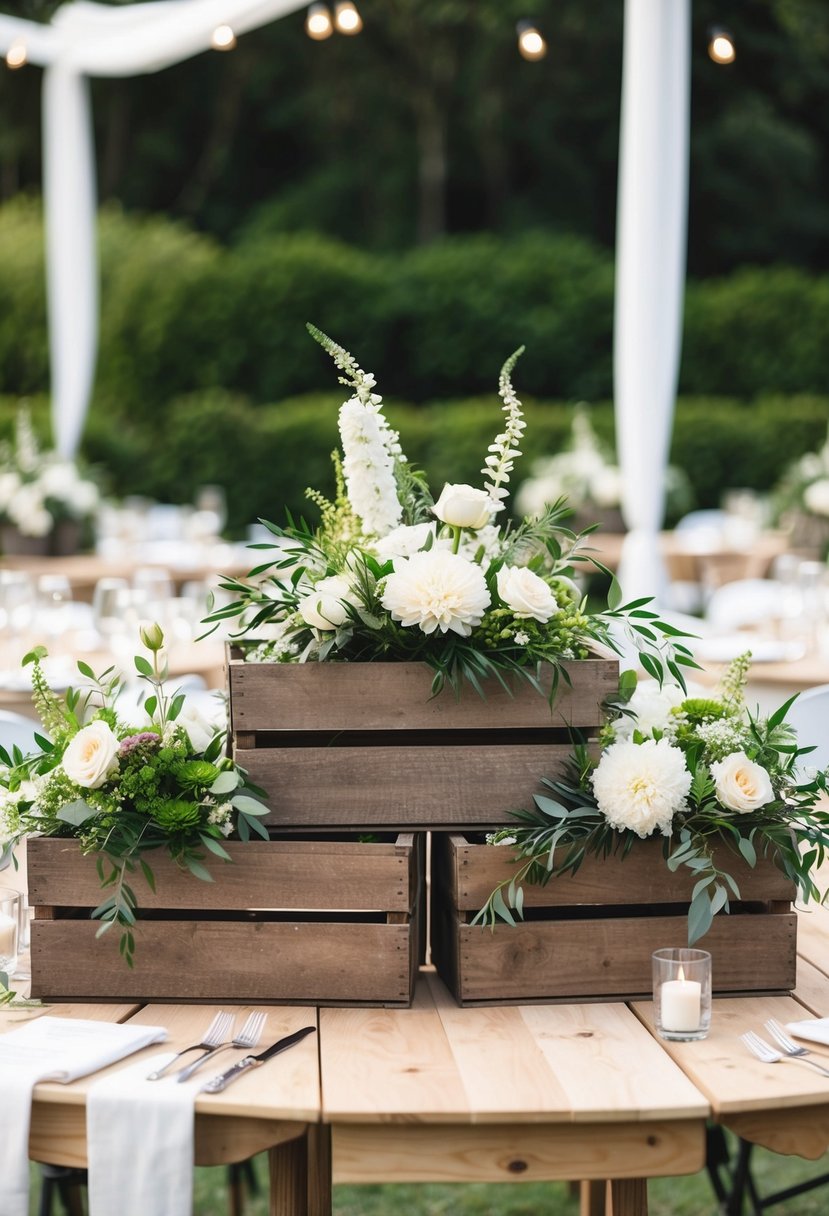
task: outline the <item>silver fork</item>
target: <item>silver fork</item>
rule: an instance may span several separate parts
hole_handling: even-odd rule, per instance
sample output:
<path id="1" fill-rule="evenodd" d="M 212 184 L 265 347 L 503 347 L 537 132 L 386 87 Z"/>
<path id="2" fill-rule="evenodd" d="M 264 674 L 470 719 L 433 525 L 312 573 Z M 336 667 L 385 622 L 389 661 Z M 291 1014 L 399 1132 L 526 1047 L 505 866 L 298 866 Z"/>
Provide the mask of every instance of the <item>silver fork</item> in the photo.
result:
<path id="1" fill-rule="evenodd" d="M 782 1026 L 774 1019 L 770 1019 L 765 1022 L 765 1026 L 785 1055 L 795 1058 L 800 1058 L 814 1054 L 812 1050 L 796 1043 L 788 1036 Z M 805 1061 L 816 1067 L 822 1067 L 815 1061 Z"/>
<path id="2" fill-rule="evenodd" d="M 790 1059 L 812 1066 L 824 1075 L 829 1077 L 829 1070 L 809 1058 L 803 1058 L 798 1054 L 794 1055 L 782 1054 L 776 1050 L 764 1040 L 752 1032 L 746 1032 L 740 1036 L 744 1044 L 755 1057 L 767 1063 L 775 1063 Z"/>
<path id="3" fill-rule="evenodd" d="M 195 1050 L 209 1050 L 222 1042 L 231 1029 L 233 1021 L 233 1014 L 221 1012 L 215 1015 L 206 1032 L 202 1041 L 181 1050 L 165 1065 L 160 1069 L 149 1074 L 146 1079 L 152 1081 L 161 1079 L 172 1065 L 185 1054 Z"/>
<path id="4" fill-rule="evenodd" d="M 250 1014 L 239 1033 L 234 1036 L 230 1041 L 216 1045 L 178 1073 L 177 1080 L 181 1082 L 186 1080 L 209 1059 L 222 1050 L 230 1048 L 239 1048 L 250 1049 L 258 1045 L 267 1016 L 262 1012 Z"/>

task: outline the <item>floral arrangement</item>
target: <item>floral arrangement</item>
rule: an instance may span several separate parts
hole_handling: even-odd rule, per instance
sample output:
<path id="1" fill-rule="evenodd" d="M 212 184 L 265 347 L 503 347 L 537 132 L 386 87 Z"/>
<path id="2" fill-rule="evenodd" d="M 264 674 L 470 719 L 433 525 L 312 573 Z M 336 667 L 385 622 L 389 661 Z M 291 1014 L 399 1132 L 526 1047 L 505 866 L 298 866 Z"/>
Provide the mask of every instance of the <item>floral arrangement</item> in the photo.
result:
<path id="1" fill-rule="evenodd" d="M 634 673 L 623 674 L 619 700 L 610 708 L 597 760 L 582 743 L 575 747 L 563 777 L 542 780 L 546 793 L 535 795 L 535 808 L 516 812 L 516 825 L 489 836 L 490 843 L 513 845 L 518 865 L 515 877 L 495 890 L 476 919 L 492 924 L 499 918 L 512 923 L 523 907 L 522 881 L 546 883 L 553 876 L 576 871 L 586 856 L 627 855 L 639 839 L 661 834 L 665 861 L 671 872 L 686 866 L 696 879 L 688 914 L 689 945 L 704 936 L 718 911 L 728 911 L 730 899 L 740 899 L 739 887 L 727 868 L 729 857 L 738 854 L 753 868 L 759 856 L 771 856 L 807 900 L 821 897 L 811 873 L 823 861 L 829 842 L 829 808 L 819 802 L 829 788 L 828 771 L 806 771 L 800 759 L 814 748 L 799 748 L 792 728 L 784 721 L 794 696 L 767 718 L 755 717 L 746 706 L 744 692 L 750 652 L 731 663 L 715 697 L 697 697 L 670 683 L 637 685 Z"/>
<path id="2" fill-rule="evenodd" d="M 579 515 L 603 516 L 606 525 L 615 512 L 618 521 L 615 531 L 623 526 L 618 512 L 621 502 L 622 480 L 621 470 L 595 432 L 587 404 L 581 403 L 575 407 L 569 440 L 563 450 L 553 455 L 538 458 L 531 464 L 531 475 L 518 486 L 515 497 L 515 509 L 520 515 L 533 516 L 542 512 L 547 504 L 566 498 L 570 507 Z M 671 466 L 666 471 L 667 514 L 675 519 L 690 509 L 694 497 L 687 475 L 679 467 Z"/>
<path id="3" fill-rule="evenodd" d="M 29 537 L 45 537 L 64 519 L 85 523 L 93 517 L 101 499 L 95 482 L 82 476 L 75 462 L 61 459 L 56 453 L 40 450 L 27 409 L 21 408 L 16 419 L 16 439 L 14 445 L 7 442 L 0 445 L 0 521 L 13 525 L 22 535 Z"/>
<path id="4" fill-rule="evenodd" d="M 168 697 L 163 690 L 167 672 L 162 650 L 164 639 L 159 625 L 143 627 L 141 637 L 152 657 L 135 656 L 137 676 L 151 687 L 143 703 L 144 721 L 127 723 L 120 718 L 117 700 L 122 678 L 110 669 L 97 677 L 85 662 L 77 662 L 85 688 L 67 691 L 62 701 L 50 689 L 40 664 L 47 652 L 39 646 L 23 660 L 33 664 L 33 697 L 46 735 L 36 735 L 39 752 L 29 755 L 0 749 L 0 837 L 15 843 L 32 833 L 77 838 L 82 852 L 98 854 L 98 872 L 107 896 L 91 915 L 101 922 L 98 935 L 119 924 L 120 950 L 129 965 L 133 962 L 137 899 L 128 878 L 139 869 L 153 891 L 154 875 L 145 855 L 152 849 L 165 848 L 182 869 L 203 880 L 212 879 L 204 863 L 208 854 L 225 861 L 231 860 L 221 841 L 235 832 L 245 841 L 254 833 L 268 840 L 267 830 L 259 821 L 268 811 L 258 799 L 262 791 L 246 783 L 245 773 L 224 755 L 224 733 L 187 706 L 183 693 Z"/>
<path id="5" fill-rule="evenodd" d="M 515 498 L 515 508 L 520 514 L 531 515 L 541 512 L 547 504 L 565 497 L 574 510 L 590 510 L 619 507 L 621 499 L 621 470 L 609 457 L 607 452 L 600 442 L 591 422 L 588 409 L 583 403 L 576 407 L 571 426 L 571 436 L 566 448 L 554 455 L 540 458 L 533 462 L 530 476 L 519 485 Z"/>
<path id="6" fill-rule="evenodd" d="M 246 659 L 259 662 L 422 660 L 434 669 L 433 693 L 449 684 L 458 692 L 465 679 L 480 692 L 482 680 L 516 674 L 539 686 L 539 664 L 553 664 L 553 697 L 564 660 L 586 658 L 595 642 L 618 649 L 617 632 L 626 630 L 642 652 L 642 663 L 660 679 L 666 667 L 681 683 L 681 666 L 696 666 L 677 630 L 663 623 L 639 601 L 623 606 L 614 584 L 606 611 L 590 613 L 574 578 L 578 563 L 590 560 L 580 549 L 587 533 L 575 534 L 562 523 L 568 508 L 563 500 L 547 505 L 536 517 L 516 523 L 504 519 L 509 483 L 526 424 L 511 378 L 520 350 L 505 362 L 498 381 L 504 420 L 483 461 L 481 486 L 448 483 L 434 499 L 423 474 L 405 461 L 398 436 L 385 418 L 373 375 L 364 372 L 349 353 L 311 325 L 309 331 L 332 357 L 350 394 L 338 413 L 342 453 L 333 453 L 337 494 L 332 502 L 313 489 L 307 493 L 321 513 L 318 529 L 290 520 L 286 528 L 262 520 L 275 539 L 251 547 L 272 551 L 267 561 L 251 571 L 246 580 L 226 579 L 221 586 L 236 598 L 206 618 L 214 627 L 235 617 L 239 627 L 235 636 L 248 642 Z"/>
<path id="7" fill-rule="evenodd" d="M 772 493 L 772 505 L 775 516 L 780 523 L 791 525 L 796 533 L 800 530 L 804 535 L 793 538 L 799 543 L 808 544 L 814 539 L 822 550 L 829 548 L 829 430 L 827 439 L 818 451 L 805 453 L 787 469 Z"/>

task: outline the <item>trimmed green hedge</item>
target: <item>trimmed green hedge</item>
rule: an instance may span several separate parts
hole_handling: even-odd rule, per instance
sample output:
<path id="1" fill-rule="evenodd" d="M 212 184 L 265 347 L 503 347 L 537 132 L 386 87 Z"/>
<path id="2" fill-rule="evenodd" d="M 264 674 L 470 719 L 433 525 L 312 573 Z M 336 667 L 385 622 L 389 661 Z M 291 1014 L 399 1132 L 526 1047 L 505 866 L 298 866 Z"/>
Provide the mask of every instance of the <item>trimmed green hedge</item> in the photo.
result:
<path id="1" fill-rule="evenodd" d="M 313 233 L 268 237 L 226 248 L 163 217 L 135 218 L 107 208 L 100 216 L 101 340 L 95 399 L 98 408 L 166 427 L 170 401 L 184 394 L 219 388 L 262 404 L 330 388 L 334 383 L 332 364 L 303 331 L 310 319 L 346 346 L 376 375 L 383 393 L 417 403 L 493 391 L 503 359 L 521 343 L 527 346 L 516 378 L 522 394 L 566 401 L 608 399 L 612 394 L 613 256 L 580 239 L 536 231 L 508 240 L 489 235 L 453 238 L 399 255 L 372 254 Z M 763 394 L 829 392 L 829 279 L 784 267 L 742 270 L 722 279 L 688 284 L 681 384 L 683 395 L 719 395 L 750 403 Z M 21 395 L 48 391 L 48 369 L 41 214 L 37 202 L 20 198 L 0 208 L 0 394 Z"/>
<path id="2" fill-rule="evenodd" d="M 99 407 L 93 410 L 85 437 L 84 456 L 105 471 L 109 489 L 120 496 L 143 493 L 164 501 L 190 502 L 197 486 L 208 483 L 224 484 L 228 494 L 230 526 L 238 532 L 259 516 L 283 521 L 285 508 L 315 517 L 303 494 L 308 485 L 330 494 L 334 486 L 329 453 L 338 445 L 337 412 L 343 397 L 340 391 L 298 397 L 259 406 L 242 395 L 213 389 L 178 397 L 168 404 L 162 428 L 137 414 L 126 417 Z M 746 487 L 768 491 L 791 461 L 824 442 L 829 411 L 829 396 L 762 397 L 749 404 L 727 398 L 681 398 L 677 406 L 671 459 L 688 473 L 697 507 L 717 505 L 725 488 Z M 495 394 L 420 406 L 390 401 L 385 408 L 410 461 L 424 469 L 436 493 L 446 480 L 477 483 L 488 444 L 501 427 L 500 401 Z M 513 484 L 528 474 L 533 458 L 560 450 L 569 436 L 573 410 L 565 404 L 524 399 L 528 425 Z M 612 406 L 607 402 L 594 406 L 590 417 L 599 436 L 614 449 L 614 424 Z M 30 400 L 35 425 L 41 435 L 49 434 L 48 400 L 41 396 Z M 0 437 L 10 435 L 17 401 L 0 398 Z"/>

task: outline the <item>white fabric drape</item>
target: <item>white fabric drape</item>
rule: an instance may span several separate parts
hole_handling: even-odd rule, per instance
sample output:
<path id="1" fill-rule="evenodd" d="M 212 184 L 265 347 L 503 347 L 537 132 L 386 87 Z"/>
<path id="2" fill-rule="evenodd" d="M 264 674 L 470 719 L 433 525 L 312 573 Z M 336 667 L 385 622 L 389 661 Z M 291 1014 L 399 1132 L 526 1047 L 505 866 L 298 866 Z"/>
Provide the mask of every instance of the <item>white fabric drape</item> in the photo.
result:
<path id="1" fill-rule="evenodd" d="M 93 385 L 98 335 L 98 284 L 95 227 L 96 196 L 95 167 L 88 75 L 123 76 L 158 71 L 209 48 L 215 27 L 226 23 L 239 35 L 304 7 L 306 0 L 166 0 L 116 7 L 76 0 L 58 9 L 49 27 L 0 14 L 0 54 L 19 42 L 25 45 L 29 61 L 45 67 L 43 110 L 44 134 L 44 193 L 53 432 L 55 445 L 63 457 L 72 457 L 78 449 Z"/>
<path id="2" fill-rule="evenodd" d="M 614 384 L 617 445 L 623 483 L 622 506 L 627 532 L 618 577 L 626 600 L 664 592 L 666 576 L 659 550 L 659 533 L 664 514 L 665 484 L 680 354 L 686 247 L 689 106 L 690 0 L 626 0 L 617 230 L 614 356 Z"/>
<path id="3" fill-rule="evenodd" d="M 52 398 L 52 424 L 54 443 L 61 456 L 70 459 L 79 447 L 92 390 L 97 349 L 98 316 L 95 165 L 88 79 L 59 61 L 45 71 L 43 86 L 44 202 L 45 214 L 47 291 Z"/>

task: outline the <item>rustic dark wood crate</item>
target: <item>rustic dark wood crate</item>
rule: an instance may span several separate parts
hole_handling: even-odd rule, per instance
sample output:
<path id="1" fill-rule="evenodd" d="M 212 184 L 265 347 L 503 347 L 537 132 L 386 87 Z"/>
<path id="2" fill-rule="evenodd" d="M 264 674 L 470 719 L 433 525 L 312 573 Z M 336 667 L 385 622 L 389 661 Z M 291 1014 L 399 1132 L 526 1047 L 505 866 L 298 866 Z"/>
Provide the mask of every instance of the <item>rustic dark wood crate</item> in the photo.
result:
<path id="1" fill-rule="evenodd" d="M 228 669 L 234 759 L 267 791 L 271 826 L 312 830 L 329 827 L 463 828 L 502 824 L 511 810 L 529 804 L 541 777 L 555 775 L 572 749 L 570 730 L 574 728 L 594 735 L 601 721 L 601 703 L 618 688 L 618 661 L 613 657 L 599 657 L 565 664 L 571 684 L 562 679 L 554 705 L 524 681 L 515 682 L 512 696 L 495 681 L 487 683 L 485 700 L 466 686 L 458 700 L 450 688 L 431 697 L 432 671 L 423 663 L 246 664 L 231 648 Z M 553 672 L 543 675 L 549 690 Z"/>
<path id="2" fill-rule="evenodd" d="M 35 837 L 28 842 L 29 898 L 36 912 L 32 927 L 32 996 L 53 1000 L 112 1000 L 409 1005 L 423 948 L 424 836 L 407 832 L 372 843 L 350 839 L 229 842 L 233 865 L 211 857 L 212 884 L 179 871 L 166 853 L 147 856 L 157 880 L 154 894 L 138 876 L 133 876 L 140 907 L 134 970 L 127 967 L 117 951 L 116 927 L 96 941 L 97 924 L 88 914 L 102 899 L 94 858 L 82 856 L 74 840 Z"/>
<path id="3" fill-rule="evenodd" d="M 437 833 L 432 837 L 431 930 L 432 962 L 461 1005 L 544 1000 L 622 999 L 651 995 L 651 952 L 663 947 L 684 945 L 687 941 L 686 913 L 695 879 L 687 873 L 671 874 L 663 860 L 660 841 L 638 841 L 627 858 L 587 858 L 576 874 L 552 878 L 545 887 L 525 883 L 525 919 L 514 927 L 500 923 L 493 929 L 469 923 L 498 884 L 515 873 L 514 855 L 508 846 L 488 846 L 465 834 Z M 790 992 L 795 987 L 797 919 L 792 907 L 796 889 L 770 860 L 760 860 L 753 870 L 735 855 L 727 867 L 738 883 L 742 899 L 728 915 L 718 914 L 710 931 L 698 945 L 711 952 L 714 992 Z"/>

